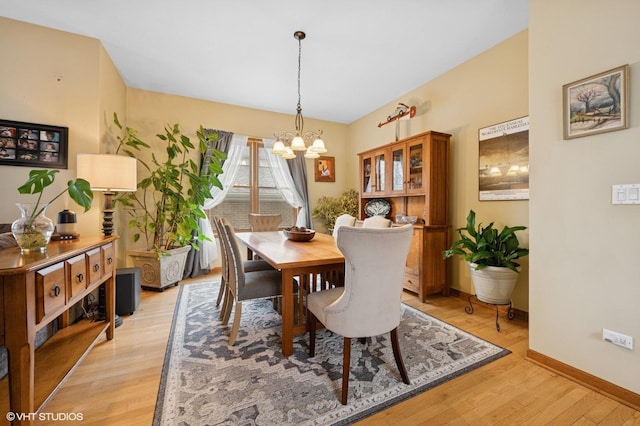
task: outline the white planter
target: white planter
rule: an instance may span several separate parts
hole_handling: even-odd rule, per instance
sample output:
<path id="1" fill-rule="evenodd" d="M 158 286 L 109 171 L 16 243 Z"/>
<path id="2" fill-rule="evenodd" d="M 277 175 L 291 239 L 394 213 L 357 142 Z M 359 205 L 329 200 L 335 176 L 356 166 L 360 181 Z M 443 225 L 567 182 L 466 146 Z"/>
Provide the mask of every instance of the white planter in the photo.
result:
<path id="1" fill-rule="evenodd" d="M 512 293 L 517 281 L 519 274 L 505 267 L 495 267 L 489 266 L 479 271 L 475 271 L 476 263 L 467 262 L 468 266 L 470 270 L 476 293 L 476 297 L 481 301 L 492 304 L 505 305 L 510 303 Z"/>
<path id="2" fill-rule="evenodd" d="M 183 276 L 187 256 L 191 248 L 190 246 L 173 249 L 168 251 L 169 255 L 161 256 L 159 260 L 155 252 L 146 250 L 131 250 L 127 253 L 132 259 L 135 266 L 141 268 L 141 286 L 146 288 L 159 289 L 163 289 L 169 286 L 177 284 L 181 280 Z"/>

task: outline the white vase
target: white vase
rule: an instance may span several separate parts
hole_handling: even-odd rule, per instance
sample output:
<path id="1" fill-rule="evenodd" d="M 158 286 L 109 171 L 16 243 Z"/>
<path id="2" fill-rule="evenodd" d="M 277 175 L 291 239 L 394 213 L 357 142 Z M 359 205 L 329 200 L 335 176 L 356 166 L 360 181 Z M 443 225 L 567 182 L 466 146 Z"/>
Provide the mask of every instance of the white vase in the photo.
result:
<path id="1" fill-rule="evenodd" d="M 518 278 L 518 273 L 506 267 L 499 267 L 489 266 L 479 271 L 475 270 L 477 265 L 475 263 L 467 262 L 472 278 L 476 292 L 476 296 L 480 301 L 492 304 L 502 305 L 506 305 L 510 303 L 512 294 Z"/>

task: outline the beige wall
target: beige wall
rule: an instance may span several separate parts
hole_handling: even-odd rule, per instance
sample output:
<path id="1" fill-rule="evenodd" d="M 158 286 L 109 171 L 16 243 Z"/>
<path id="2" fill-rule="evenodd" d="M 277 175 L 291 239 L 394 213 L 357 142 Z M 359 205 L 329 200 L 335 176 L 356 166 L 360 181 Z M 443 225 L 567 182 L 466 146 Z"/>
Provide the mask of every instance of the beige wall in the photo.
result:
<path id="1" fill-rule="evenodd" d="M 640 258 L 640 206 L 612 206 L 611 185 L 625 183 L 640 183 L 640 132 L 637 113 L 640 102 L 640 29 L 637 19 L 640 14 L 640 2 L 633 0 L 613 0 L 605 3 L 568 0 L 557 2 L 531 0 L 529 33 L 530 117 L 531 121 L 530 146 L 532 200 L 530 206 L 531 245 L 530 282 L 530 348 L 538 352 L 640 394 L 640 282 L 637 263 Z M 630 64 L 630 129 L 563 141 L 562 116 L 562 85 L 625 64 Z M 603 326 L 634 337 L 634 349 L 630 351 L 602 341 Z"/>
<path id="2" fill-rule="evenodd" d="M 528 225 L 528 211 L 529 201 L 478 201 L 478 128 L 528 115 L 528 38 L 526 30 L 507 40 L 373 112 L 349 126 L 350 151 L 348 156 L 350 176 L 348 181 L 357 183 L 358 177 L 357 153 L 395 140 L 395 124 L 388 124 L 378 129 L 377 124 L 385 119 L 395 108 L 398 102 L 417 106 L 416 118 L 406 121 L 400 121 L 399 137 L 404 138 L 430 129 L 451 134 L 451 188 L 450 223 L 454 229 L 464 225 L 468 211 L 472 209 L 476 212 L 479 220 L 485 223 L 494 221 L 500 228 L 504 225 Z M 473 294 L 473 288 L 467 267 L 461 259 L 455 257 L 452 261 L 452 274 L 451 287 Z M 514 307 L 528 312 L 528 257 L 521 261 L 522 270 L 513 298 Z M 528 247 L 528 230 L 519 234 L 522 244 Z"/>
<path id="3" fill-rule="evenodd" d="M 45 198 L 50 199 L 64 189 L 68 180 L 75 178 L 76 153 L 81 152 L 100 152 L 104 126 L 101 119 L 104 108 L 123 110 L 126 88 L 117 71 L 98 40 L 28 24 L 0 17 L 0 50 L 11 63 L 3 65 L 3 77 L 0 81 L 0 118 L 11 120 L 69 127 L 68 169 L 60 171 L 52 187 L 47 188 Z M 27 178 L 30 167 L 0 166 L 0 179 L 3 183 L 0 194 L 5 201 L 0 208 L 0 223 L 12 222 L 17 216 L 18 211 L 13 203 L 35 201 L 34 197 L 17 194 L 17 189 Z M 67 207 L 78 214 L 78 230 L 81 235 L 100 235 L 102 194 L 96 194 L 93 208 L 86 214 L 65 195 L 52 204 L 46 214 L 55 221 L 58 212 Z"/>
<path id="4" fill-rule="evenodd" d="M 631 66 L 632 105 L 639 105 L 638 51 L 635 45 L 640 36 L 634 17 L 640 16 L 640 4 L 632 0 L 613 0 L 616 4 L 615 23 L 601 22 L 602 5 L 578 0 L 558 2 L 530 0 L 530 28 L 347 126 L 304 118 L 308 128 L 324 128 L 329 153 L 336 158 L 336 184 L 310 182 L 311 201 L 323 195 L 339 195 L 344 189 L 357 186 L 357 152 L 394 140 L 395 125 L 376 127 L 400 102 L 418 106 L 418 117 L 400 124 L 400 138 L 431 129 L 452 134 L 452 226 L 461 226 L 469 209 L 475 209 L 481 220 L 512 225 L 521 224 L 531 226 L 531 257 L 525 263 L 513 304 L 530 312 L 530 348 L 633 391 L 640 392 L 640 366 L 638 350 L 628 351 L 600 341 L 602 326 L 634 336 L 637 348 L 640 331 L 637 309 L 640 293 L 635 265 L 639 252 L 638 206 L 611 206 L 611 184 L 640 182 L 637 164 L 640 153 L 637 120 L 632 116 L 630 129 L 568 141 L 562 141 L 561 112 L 561 85 L 628 62 Z M 68 126 L 70 130 L 70 169 L 62 172 L 58 184 L 75 177 L 75 153 L 106 151 L 114 134 L 110 116 L 115 110 L 144 136 L 154 135 L 165 123 L 179 122 L 186 130 L 200 125 L 263 138 L 292 128 L 293 116 L 125 88 L 99 41 L 0 18 L 0 49 L 18 62 L 35 63 L 32 67 L 5 67 L 0 85 L 0 118 Z M 531 201 L 478 202 L 478 128 L 530 114 Z M 20 200 L 15 189 L 26 178 L 29 168 L 0 166 L 0 195 L 7 201 L 0 208 L 0 222 L 12 221 L 18 214 L 12 203 Z M 453 287 L 472 293 L 470 277 L 458 259 L 453 262 Z M 99 234 L 99 206 L 89 215 L 80 217 L 81 234 Z M 55 204 L 52 215 L 65 207 Z M 523 235 L 523 244 L 529 244 L 528 232 Z"/>
<path id="5" fill-rule="evenodd" d="M 196 140 L 195 130 L 201 125 L 206 128 L 229 131 L 239 134 L 263 138 L 274 138 L 274 134 L 294 130 L 294 116 L 286 114 L 282 114 L 177 96 L 135 89 L 128 89 L 127 111 L 128 125 L 140 131 L 140 137 L 147 142 L 156 141 L 155 134 L 161 130 L 166 123 L 178 123 L 188 136 Z M 313 160 L 307 159 L 309 186 L 309 195 L 313 206 L 318 198 L 323 195 L 338 196 L 348 184 L 347 162 L 342 160 L 348 151 L 347 126 L 341 124 L 313 119 L 305 116 L 305 130 L 322 130 L 328 152 L 324 155 L 336 157 L 336 183 L 314 182 L 313 169 Z M 292 100 L 292 111 L 295 111 L 295 100 Z M 317 222 L 315 226 L 320 227 L 321 223 Z"/>

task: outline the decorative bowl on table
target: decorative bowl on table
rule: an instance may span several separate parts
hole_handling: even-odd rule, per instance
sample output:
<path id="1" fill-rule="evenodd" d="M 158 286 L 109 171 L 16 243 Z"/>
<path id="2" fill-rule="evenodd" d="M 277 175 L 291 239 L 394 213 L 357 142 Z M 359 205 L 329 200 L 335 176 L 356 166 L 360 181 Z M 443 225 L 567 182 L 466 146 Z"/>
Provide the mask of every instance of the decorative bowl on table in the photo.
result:
<path id="1" fill-rule="evenodd" d="M 315 230 L 307 229 L 303 227 L 297 227 L 295 226 L 290 228 L 284 228 L 282 231 L 287 238 L 292 241 L 300 242 L 304 242 L 309 241 L 313 239 L 315 235 Z"/>

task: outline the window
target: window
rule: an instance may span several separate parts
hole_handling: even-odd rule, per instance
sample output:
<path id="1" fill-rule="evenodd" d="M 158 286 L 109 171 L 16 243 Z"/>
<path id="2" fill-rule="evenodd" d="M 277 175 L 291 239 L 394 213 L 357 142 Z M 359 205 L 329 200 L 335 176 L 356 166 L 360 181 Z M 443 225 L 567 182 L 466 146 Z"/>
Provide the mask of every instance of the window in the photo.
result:
<path id="1" fill-rule="evenodd" d="M 270 162 L 267 157 L 267 150 L 260 139 L 249 138 L 247 145 L 240 150 L 240 163 L 237 175 L 224 200 L 210 211 L 210 215 L 218 215 L 226 218 L 231 222 L 235 229 L 246 230 L 250 228 L 248 218 L 249 212 L 266 213 L 279 213 L 282 217 L 281 227 L 289 227 L 295 224 L 297 209 L 291 206 L 283 196 L 276 184 L 274 173 L 280 172 L 276 168 L 287 164 Z M 252 185 L 252 171 L 254 167 L 257 171 L 257 179 L 255 185 Z"/>

